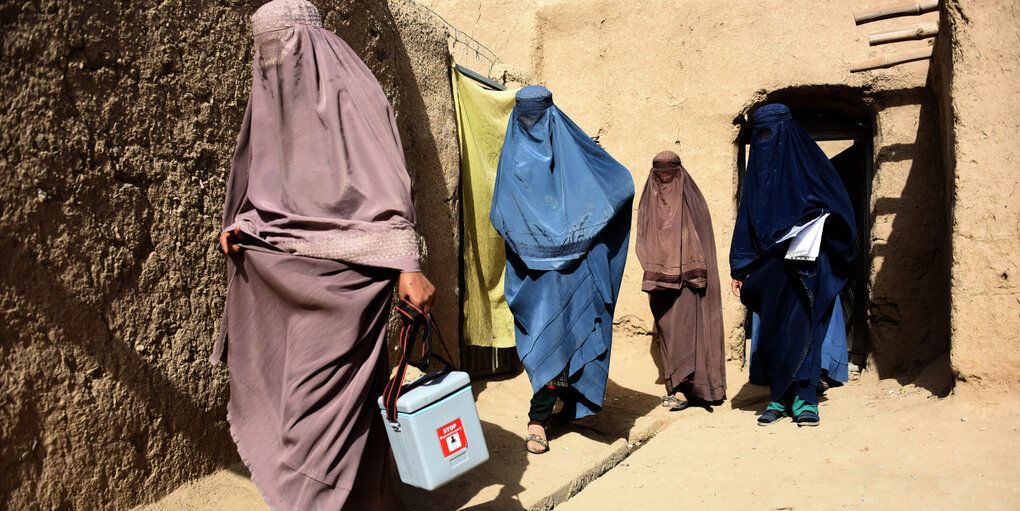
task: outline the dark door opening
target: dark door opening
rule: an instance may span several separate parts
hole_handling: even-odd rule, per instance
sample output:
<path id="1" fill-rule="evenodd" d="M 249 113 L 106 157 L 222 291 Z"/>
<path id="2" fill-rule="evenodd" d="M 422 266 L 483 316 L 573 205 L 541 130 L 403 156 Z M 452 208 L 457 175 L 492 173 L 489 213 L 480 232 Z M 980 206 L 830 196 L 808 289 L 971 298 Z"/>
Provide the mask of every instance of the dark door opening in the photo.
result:
<path id="1" fill-rule="evenodd" d="M 868 284 L 870 265 L 870 203 L 873 168 L 873 153 L 872 132 L 869 120 L 849 116 L 842 112 L 822 109 L 799 109 L 791 106 L 791 113 L 826 153 L 842 180 L 853 206 L 857 231 L 856 245 L 857 251 L 853 273 L 841 295 L 847 331 L 847 340 L 850 362 L 862 368 L 866 357 Z M 739 137 L 737 202 L 741 196 L 751 133 L 751 129 L 747 125 Z M 751 312 L 748 310 L 745 322 L 745 338 L 751 338 Z"/>

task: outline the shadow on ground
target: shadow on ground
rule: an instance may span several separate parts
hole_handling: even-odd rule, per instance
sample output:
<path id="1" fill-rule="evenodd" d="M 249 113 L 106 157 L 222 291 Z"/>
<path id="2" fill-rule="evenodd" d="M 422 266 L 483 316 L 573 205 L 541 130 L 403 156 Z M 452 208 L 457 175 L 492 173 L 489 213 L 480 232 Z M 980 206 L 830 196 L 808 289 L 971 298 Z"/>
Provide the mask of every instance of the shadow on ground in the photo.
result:
<path id="1" fill-rule="evenodd" d="M 490 456 L 489 461 L 464 476 L 433 491 L 427 491 L 398 482 L 398 492 L 401 496 L 407 510 L 491 509 L 496 510 L 525 510 L 517 497 L 524 489 L 521 485 L 521 480 L 529 461 L 520 436 L 490 422 L 483 421 L 482 426 Z M 485 503 L 464 507 L 480 492 L 498 485 L 498 491 Z"/>
<path id="2" fill-rule="evenodd" d="M 474 386 L 490 458 L 485 464 L 440 488 L 430 492 L 399 483 L 397 490 L 408 510 L 417 511 L 449 510 L 453 509 L 515 511 L 527 509 L 552 501 L 560 501 L 580 490 L 587 472 L 609 470 L 604 461 L 616 455 L 621 439 L 629 443 L 649 436 L 662 422 L 649 420 L 646 429 L 638 422 L 659 406 L 660 397 L 624 387 L 612 380 L 608 381 L 603 410 L 598 414 L 570 422 L 552 422 L 549 427 L 550 452 L 540 455 L 526 453 L 524 441 L 531 387 L 525 374 L 518 373 L 475 381 Z"/>

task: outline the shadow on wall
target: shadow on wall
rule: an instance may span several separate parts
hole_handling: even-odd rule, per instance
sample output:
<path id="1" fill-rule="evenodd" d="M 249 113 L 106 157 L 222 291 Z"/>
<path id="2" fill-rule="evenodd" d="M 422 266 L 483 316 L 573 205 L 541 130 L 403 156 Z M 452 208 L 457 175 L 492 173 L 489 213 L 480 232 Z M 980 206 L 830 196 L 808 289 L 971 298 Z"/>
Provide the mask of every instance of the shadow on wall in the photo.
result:
<path id="1" fill-rule="evenodd" d="M 945 176 L 939 139 L 939 118 L 934 96 L 929 87 L 891 92 L 874 97 L 876 110 L 906 104 L 919 105 L 916 134 L 913 143 L 894 143 L 880 147 L 876 154 L 876 180 L 882 180 L 885 164 L 891 162 L 911 162 L 905 182 L 898 196 L 891 193 L 877 194 L 873 201 L 872 221 L 892 217 L 886 237 L 873 240 L 871 254 L 873 261 L 881 260 L 881 266 L 874 272 L 869 310 L 872 359 L 880 377 L 894 376 L 902 383 L 914 382 L 941 396 L 952 388 L 953 378 L 947 354 L 950 347 L 950 301 L 951 291 L 950 268 L 951 249 L 948 245 L 950 224 L 946 214 Z"/>
<path id="2" fill-rule="evenodd" d="M 225 4 L 185 0 L 181 2 L 92 3 L 57 0 L 43 4 L 28 2 L 3 6 L 0 27 L 5 35 L 0 102 L 2 173 L 0 180 L 0 239 L 6 248 L 0 258 L 0 384 L 0 500 L 15 508 L 68 509 L 124 508 L 160 497 L 182 483 L 237 461 L 225 420 L 226 370 L 207 364 L 223 305 L 225 263 L 215 247 L 227 174 L 250 85 L 252 49 L 249 18 L 264 0 Z M 448 95 L 445 36 L 435 38 L 418 26 L 416 38 L 402 43 L 395 15 L 384 0 L 316 0 L 327 21 L 371 67 L 392 99 L 406 147 L 422 229 L 434 252 L 428 262 L 446 304 L 444 326 L 456 330 L 456 255 L 448 278 L 440 265 L 445 244 L 455 255 L 456 200 L 444 187 L 419 184 L 444 182 L 442 150 L 434 135 L 428 93 L 418 87 L 413 72 L 416 65 L 442 70 Z"/>
<path id="3" fill-rule="evenodd" d="M 460 360 L 459 329 L 460 295 L 459 268 L 460 246 L 459 155 L 449 69 L 449 53 L 447 47 L 447 34 L 436 26 L 424 9 L 408 0 L 380 3 L 397 31 L 394 38 L 392 56 L 377 49 L 371 56 L 381 60 L 388 58 L 391 62 L 383 86 L 397 113 L 396 118 L 412 183 L 412 192 L 417 213 L 418 228 L 427 245 L 423 253 L 423 271 L 436 288 L 436 305 L 433 312 L 445 346 L 432 348 L 455 364 Z M 391 366 L 399 359 L 399 322 L 391 318 L 388 340 Z M 364 37 L 363 33 L 352 33 L 349 37 Z M 377 72 L 381 82 L 385 79 Z M 436 133 L 443 135 L 438 141 Z"/>
<path id="4" fill-rule="evenodd" d="M 745 110 L 748 115 L 760 105 L 777 102 L 786 104 L 793 109 L 828 109 L 853 118 L 871 119 L 875 156 L 871 186 L 870 239 L 863 241 L 858 257 L 866 258 L 864 271 L 871 279 L 866 285 L 867 343 L 869 362 L 880 377 L 896 377 L 900 383 L 916 382 L 936 394 L 945 394 L 952 386 L 952 377 L 946 355 L 949 348 L 949 304 L 950 288 L 947 239 L 949 226 L 946 217 L 945 181 L 938 141 L 938 115 L 932 91 L 927 87 L 874 92 L 843 85 L 793 87 L 767 93 L 762 91 Z M 887 174 L 895 171 L 909 160 L 910 166 L 905 177 Z M 738 142 L 744 139 L 748 128 L 743 114 L 734 121 L 743 124 Z M 913 105 L 920 110 L 905 108 Z"/>
<path id="5" fill-rule="evenodd" d="M 102 492 L 95 484 L 136 499 L 140 489 L 104 469 L 146 474 L 161 473 L 149 456 L 155 451 L 176 458 L 172 452 L 181 442 L 209 457 L 230 458 L 223 440 L 228 437 L 225 419 L 226 387 L 220 386 L 210 402 L 199 403 L 144 355 L 144 350 L 117 327 L 111 306 L 100 307 L 66 288 L 58 271 L 34 261 L 27 246 L 6 234 L 0 238 L 7 248 L 0 264 L 18 278 L 5 279 L 5 292 L 17 297 L 19 308 L 32 310 L 33 320 L 48 329 L 42 337 L 22 318 L 8 316 L 9 325 L 15 329 L 27 325 L 16 345 L 7 343 L 6 331 L 4 349 L 22 355 L 15 358 L 16 368 L 4 367 L 5 374 L 21 376 L 30 387 L 28 394 L 4 396 L 15 401 L 4 408 L 13 415 L 4 430 L 4 482 L 0 489 L 4 495 L 11 495 L 19 483 L 53 477 L 43 469 L 49 457 L 61 457 L 61 469 L 71 472 L 100 470 L 97 480 L 77 483 L 59 480 L 64 485 L 51 488 L 44 501 L 58 503 L 54 508 L 74 507 L 75 491 Z M 206 363 L 196 350 L 186 358 L 178 357 L 179 362 Z M 174 431 L 177 438 L 164 439 L 148 428 Z M 45 413 L 55 406 L 60 410 L 60 425 Z M 54 373 L 45 375 L 46 362 L 57 363 Z M 137 278 L 137 266 L 123 279 L 127 282 Z M 188 466 L 203 466 L 209 459 L 195 459 Z M 45 362 L 26 356 L 29 350 Z M 110 301 L 124 300 L 125 296 L 115 296 Z M 18 387 L 4 385 L 9 392 Z"/>
<path id="6" fill-rule="evenodd" d="M 56 1 L 41 7 L 32 2 L 3 7 L 0 30 L 13 37 L 5 40 L 1 95 L 3 174 L 0 190 L 3 241 L 0 336 L 0 377 L 3 389 L 0 427 L 0 500 L 15 508 L 57 509 L 123 507 L 154 497 L 233 458 L 224 416 L 225 380 L 206 361 L 222 302 L 223 263 L 214 246 L 225 177 L 222 173 L 230 157 L 244 105 L 239 99 L 248 42 L 239 13 L 216 7 L 195 17 L 182 5 L 138 3 L 128 7 Z M 212 32 L 177 25 L 170 20 L 195 19 L 238 20 Z"/>

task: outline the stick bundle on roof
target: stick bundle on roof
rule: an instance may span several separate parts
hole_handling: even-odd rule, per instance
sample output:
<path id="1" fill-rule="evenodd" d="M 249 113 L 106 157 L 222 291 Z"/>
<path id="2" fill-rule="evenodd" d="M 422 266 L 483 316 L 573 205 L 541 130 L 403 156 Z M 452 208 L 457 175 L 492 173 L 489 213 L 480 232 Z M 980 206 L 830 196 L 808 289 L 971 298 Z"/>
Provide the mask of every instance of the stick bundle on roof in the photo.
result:
<path id="1" fill-rule="evenodd" d="M 873 46 L 882 44 L 910 40 L 915 40 L 928 38 L 936 36 L 939 32 L 938 23 L 923 23 L 914 27 L 889 30 L 871 33 L 869 37 L 869 44 Z"/>
<path id="2" fill-rule="evenodd" d="M 854 15 L 856 24 L 860 24 L 888 18 L 903 16 L 917 15 L 937 10 L 939 4 L 938 0 L 917 0 L 915 1 L 901 2 L 870 9 L 855 12 Z"/>
<path id="3" fill-rule="evenodd" d="M 851 64 L 850 72 L 859 72 L 876 69 L 891 67 L 900 64 L 915 61 L 929 59 L 932 54 L 932 48 L 929 48 L 904 52 L 857 61 Z"/>

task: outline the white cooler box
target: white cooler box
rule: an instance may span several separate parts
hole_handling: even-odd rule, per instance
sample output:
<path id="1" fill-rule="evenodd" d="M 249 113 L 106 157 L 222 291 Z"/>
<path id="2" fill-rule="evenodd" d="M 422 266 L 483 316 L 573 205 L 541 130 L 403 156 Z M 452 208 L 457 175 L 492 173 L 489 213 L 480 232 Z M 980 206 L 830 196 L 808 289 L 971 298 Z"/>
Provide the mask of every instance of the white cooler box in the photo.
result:
<path id="1" fill-rule="evenodd" d="M 401 480 L 410 485 L 432 491 L 488 460 L 489 456 L 473 397 L 468 373 L 455 371 L 437 377 L 398 397 L 396 423 L 387 422 L 384 400 L 381 396 L 378 401 Z"/>

